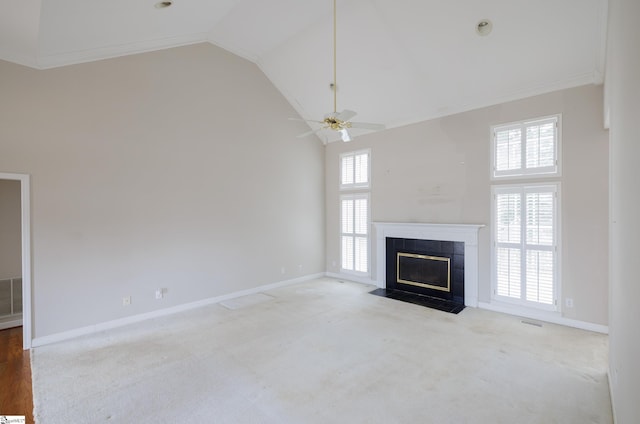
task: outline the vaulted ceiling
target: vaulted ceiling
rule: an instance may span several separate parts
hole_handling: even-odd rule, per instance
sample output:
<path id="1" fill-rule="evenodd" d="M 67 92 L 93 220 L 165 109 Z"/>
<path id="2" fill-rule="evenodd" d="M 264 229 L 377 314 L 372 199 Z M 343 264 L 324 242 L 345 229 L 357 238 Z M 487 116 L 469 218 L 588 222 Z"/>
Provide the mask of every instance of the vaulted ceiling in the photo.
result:
<path id="1" fill-rule="evenodd" d="M 419 0 L 338 0 L 337 49 L 337 80 L 338 110 L 351 109 L 358 112 L 357 121 L 382 123 L 393 127 L 573 86 L 602 82 L 605 51 L 607 0 Z M 175 0 L 169 8 L 156 8 L 156 0 L 112 0 L 101 2 L 94 0 L 3 0 L 0 16 L 0 59 L 40 69 L 49 68 L 201 42 L 210 42 L 256 63 L 303 118 L 319 120 L 333 110 L 333 93 L 330 87 L 333 77 L 333 0 Z M 476 34 L 477 23 L 486 18 L 492 22 L 493 30 L 487 37 Z M 331 141 L 337 139 L 329 134 L 320 134 Z"/>

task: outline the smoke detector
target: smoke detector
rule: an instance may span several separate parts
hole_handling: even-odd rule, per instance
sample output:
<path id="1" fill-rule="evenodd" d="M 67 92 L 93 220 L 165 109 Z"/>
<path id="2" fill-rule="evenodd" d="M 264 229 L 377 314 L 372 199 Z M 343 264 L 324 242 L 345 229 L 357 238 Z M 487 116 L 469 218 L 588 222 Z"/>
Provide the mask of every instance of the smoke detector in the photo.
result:
<path id="1" fill-rule="evenodd" d="M 492 22 L 488 19 L 484 19 L 479 21 L 476 27 L 476 32 L 481 36 L 485 36 L 490 34 L 492 30 L 493 26 Z"/>

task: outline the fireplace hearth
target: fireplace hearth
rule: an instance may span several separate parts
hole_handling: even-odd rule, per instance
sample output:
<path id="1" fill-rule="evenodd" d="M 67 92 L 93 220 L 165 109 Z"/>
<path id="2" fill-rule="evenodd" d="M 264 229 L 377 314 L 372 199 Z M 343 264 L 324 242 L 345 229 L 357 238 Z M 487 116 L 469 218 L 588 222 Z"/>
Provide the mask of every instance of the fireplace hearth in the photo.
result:
<path id="1" fill-rule="evenodd" d="M 375 295 L 418 305 L 450 313 L 457 314 L 462 311 L 465 307 L 464 305 L 455 303 L 449 301 L 399 290 L 390 290 L 379 288 L 368 293 Z"/>
<path id="2" fill-rule="evenodd" d="M 382 289 L 377 289 L 374 294 L 418 304 L 453 313 L 457 313 L 464 309 L 464 242 L 413 239 L 386 237 L 386 287 Z"/>

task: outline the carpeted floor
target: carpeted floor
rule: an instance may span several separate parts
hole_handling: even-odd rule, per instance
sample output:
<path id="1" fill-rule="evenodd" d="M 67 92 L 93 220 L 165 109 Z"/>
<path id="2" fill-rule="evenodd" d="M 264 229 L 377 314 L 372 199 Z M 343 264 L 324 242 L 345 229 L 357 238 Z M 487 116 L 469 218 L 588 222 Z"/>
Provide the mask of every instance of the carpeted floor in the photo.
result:
<path id="1" fill-rule="evenodd" d="M 369 294 L 370 286 L 324 279 L 278 289 L 227 306 L 214 305 L 32 350 L 35 416 L 37 423 L 235 423 L 546 423 L 612 423 L 607 377 L 607 336 L 549 324 L 540 327 L 523 324 L 519 318 L 466 307 L 458 316 Z"/>

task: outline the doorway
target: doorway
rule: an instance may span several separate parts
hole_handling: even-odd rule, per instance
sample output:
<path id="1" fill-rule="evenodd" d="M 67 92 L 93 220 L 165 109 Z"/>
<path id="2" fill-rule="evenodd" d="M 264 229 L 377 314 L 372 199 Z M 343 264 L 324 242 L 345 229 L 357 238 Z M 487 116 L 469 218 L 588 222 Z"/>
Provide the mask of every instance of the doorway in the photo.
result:
<path id="1" fill-rule="evenodd" d="M 32 330 L 31 289 L 31 272 L 30 217 L 30 180 L 29 175 L 23 174 L 0 173 L 0 180 L 14 181 L 18 181 L 20 186 L 20 234 L 21 262 L 20 266 L 21 270 L 21 300 L 23 343 L 23 349 L 31 349 Z M 10 281 L 10 290 L 17 294 L 19 281 Z M 17 280 L 12 277 L 7 277 L 12 280 Z M 13 305 L 13 309 L 20 309 Z M 20 297 L 12 296 L 15 299 Z M 6 278 L 1 275 L 0 278 Z"/>
<path id="2" fill-rule="evenodd" d="M 15 327 L 22 326 L 22 273 L 21 268 L 22 264 L 21 253 L 21 204 L 20 181 L 0 179 L 0 330 Z"/>

